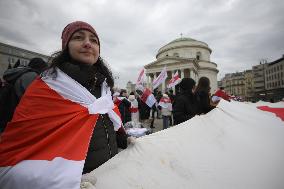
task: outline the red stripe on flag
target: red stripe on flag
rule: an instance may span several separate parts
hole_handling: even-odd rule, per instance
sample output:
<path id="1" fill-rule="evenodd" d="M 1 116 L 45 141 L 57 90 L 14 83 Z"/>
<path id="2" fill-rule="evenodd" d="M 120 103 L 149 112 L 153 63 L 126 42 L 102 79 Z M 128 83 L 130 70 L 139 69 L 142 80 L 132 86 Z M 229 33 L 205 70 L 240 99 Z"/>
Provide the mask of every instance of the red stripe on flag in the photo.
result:
<path id="1" fill-rule="evenodd" d="M 145 101 L 146 103 L 148 96 L 152 94 L 151 90 L 150 90 L 147 88 L 146 88 L 143 93 L 141 97 L 141 99 L 144 103 Z"/>
<path id="2" fill-rule="evenodd" d="M 284 108 L 273 108 L 266 106 L 258 106 L 260 107 L 256 107 L 259 109 L 265 111 L 271 112 L 277 114 L 275 115 L 282 119 L 283 122 L 284 120 Z"/>
<path id="3" fill-rule="evenodd" d="M 91 135 L 97 119 L 98 115 L 89 115 L 87 108 L 84 107 L 67 99 L 62 98 L 58 93 L 48 87 L 41 79 L 37 79 L 28 89 L 17 108 L 13 118 L 2 135 L 0 143 L 0 166 L 9 166 L 14 165 L 23 160 L 51 160 L 58 156 L 70 160 L 76 160 L 80 161 L 85 159 Z"/>

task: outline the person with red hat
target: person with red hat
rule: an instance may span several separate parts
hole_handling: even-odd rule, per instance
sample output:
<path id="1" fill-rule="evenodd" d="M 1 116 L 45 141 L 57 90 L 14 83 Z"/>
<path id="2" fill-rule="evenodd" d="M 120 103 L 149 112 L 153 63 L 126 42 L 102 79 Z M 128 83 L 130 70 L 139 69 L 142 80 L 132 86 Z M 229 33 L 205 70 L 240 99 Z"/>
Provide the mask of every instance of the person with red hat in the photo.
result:
<path id="1" fill-rule="evenodd" d="M 53 55 L 49 68 L 38 78 L 34 81 L 26 91 L 5 131 L 1 136 L 0 145 L 0 185 L 4 188 L 68 188 L 80 188 L 82 174 L 88 173 L 100 166 L 118 153 L 118 148 L 127 148 L 127 136 L 123 128 L 118 109 L 114 104 L 111 95 L 111 90 L 114 85 L 113 75 L 100 56 L 100 50 L 101 44 L 96 31 L 89 23 L 78 21 L 67 24 L 62 33 L 62 49 Z"/>

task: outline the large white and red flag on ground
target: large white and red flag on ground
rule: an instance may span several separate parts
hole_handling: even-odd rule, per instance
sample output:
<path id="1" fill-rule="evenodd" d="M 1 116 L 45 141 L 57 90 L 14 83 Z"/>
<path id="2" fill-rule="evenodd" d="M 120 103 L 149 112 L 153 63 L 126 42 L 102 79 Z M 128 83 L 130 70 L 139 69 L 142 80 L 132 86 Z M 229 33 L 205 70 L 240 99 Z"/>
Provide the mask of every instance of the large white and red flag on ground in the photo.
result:
<path id="1" fill-rule="evenodd" d="M 48 76 L 41 78 L 37 78 L 29 87 L 22 98 L 14 114 L 12 121 L 8 123 L 6 130 L 2 133 L 0 143 L 0 188 L 22 189 L 41 188 L 47 188 L 60 189 L 64 188 L 73 189 L 78 189 L 80 186 L 83 168 L 91 136 L 99 114 L 108 114 L 114 125 L 115 131 L 121 127 L 121 121 L 118 108 L 113 103 L 110 90 L 105 83 L 103 84 L 101 98 L 96 99 L 89 91 L 57 68 L 58 74 L 55 80 Z"/>
<path id="2" fill-rule="evenodd" d="M 167 88 L 171 88 L 178 84 L 181 80 L 181 78 L 179 76 L 178 71 L 177 71 L 168 83 Z"/>
<path id="3" fill-rule="evenodd" d="M 146 88 L 145 88 L 141 97 L 141 100 L 145 103 L 151 108 L 156 102 L 156 100 L 150 89 Z"/>
<path id="4" fill-rule="evenodd" d="M 144 67 L 140 72 L 136 82 L 136 85 L 143 85 L 144 81 L 144 75 L 145 77 L 144 71 L 145 73 L 144 69 Z"/>
<path id="5" fill-rule="evenodd" d="M 153 86 L 153 90 L 156 88 L 166 80 L 167 76 L 167 73 L 166 68 L 165 66 L 157 78 L 153 81 L 152 86 Z"/>

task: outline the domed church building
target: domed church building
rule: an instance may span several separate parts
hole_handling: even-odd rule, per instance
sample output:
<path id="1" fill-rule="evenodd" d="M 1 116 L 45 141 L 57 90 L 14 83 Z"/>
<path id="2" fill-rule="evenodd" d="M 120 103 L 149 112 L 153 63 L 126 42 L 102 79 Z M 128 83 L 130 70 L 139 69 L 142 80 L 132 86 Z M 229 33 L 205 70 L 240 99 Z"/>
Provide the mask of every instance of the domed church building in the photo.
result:
<path id="1" fill-rule="evenodd" d="M 172 41 L 159 49 L 155 61 L 144 66 L 147 80 L 147 86 L 151 88 L 153 80 L 158 76 L 164 67 L 166 67 L 168 77 L 164 83 L 158 87 L 159 91 L 165 92 L 167 83 L 178 70 L 180 78 L 188 77 L 193 78 L 197 84 L 199 77 L 205 76 L 210 79 L 211 87 L 211 94 L 217 89 L 217 75 L 218 71 L 216 63 L 210 61 L 210 55 L 212 51 L 206 43 L 190 38 L 182 37 Z"/>

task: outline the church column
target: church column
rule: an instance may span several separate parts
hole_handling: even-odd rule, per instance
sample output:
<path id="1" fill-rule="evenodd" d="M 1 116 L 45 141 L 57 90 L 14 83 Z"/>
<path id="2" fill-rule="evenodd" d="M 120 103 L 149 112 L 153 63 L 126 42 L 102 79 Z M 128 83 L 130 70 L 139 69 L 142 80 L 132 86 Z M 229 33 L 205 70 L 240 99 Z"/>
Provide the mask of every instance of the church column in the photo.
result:
<path id="1" fill-rule="evenodd" d="M 171 73 L 173 79 L 175 72 L 175 70 L 172 70 Z M 172 87 L 174 88 L 170 88 L 172 89 L 174 94 L 175 94 L 175 87 Z"/>
<path id="2" fill-rule="evenodd" d="M 153 82 L 157 77 L 157 73 L 155 71 L 153 74 L 154 75 Z M 152 90 L 153 90 L 153 85 L 151 83 L 152 88 L 151 86 Z"/>
<path id="3" fill-rule="evenodd" d="M 184 69 L 179 70 L 181 71 L 181 79 L 185 78 L 184 77 Z"/>
<path id="4" fill-rule="evenodd" d="M 147 85 L 146 85 L 148 89 L 150 86 L 150 77 L 151 79 L 150 74 L 146 74 L 147 80 Z"/>
<path id="5" fill-rule="evenodd" d="M 190 69 L 190 78 L 195 79 L 194 73 L 192 69 Z"/>
<path id="6" fill-rule="evenodd" d="M 165 80 L 162 84 L 162 93 L 165 93 L 166 87 L 166 82 Z"/>

